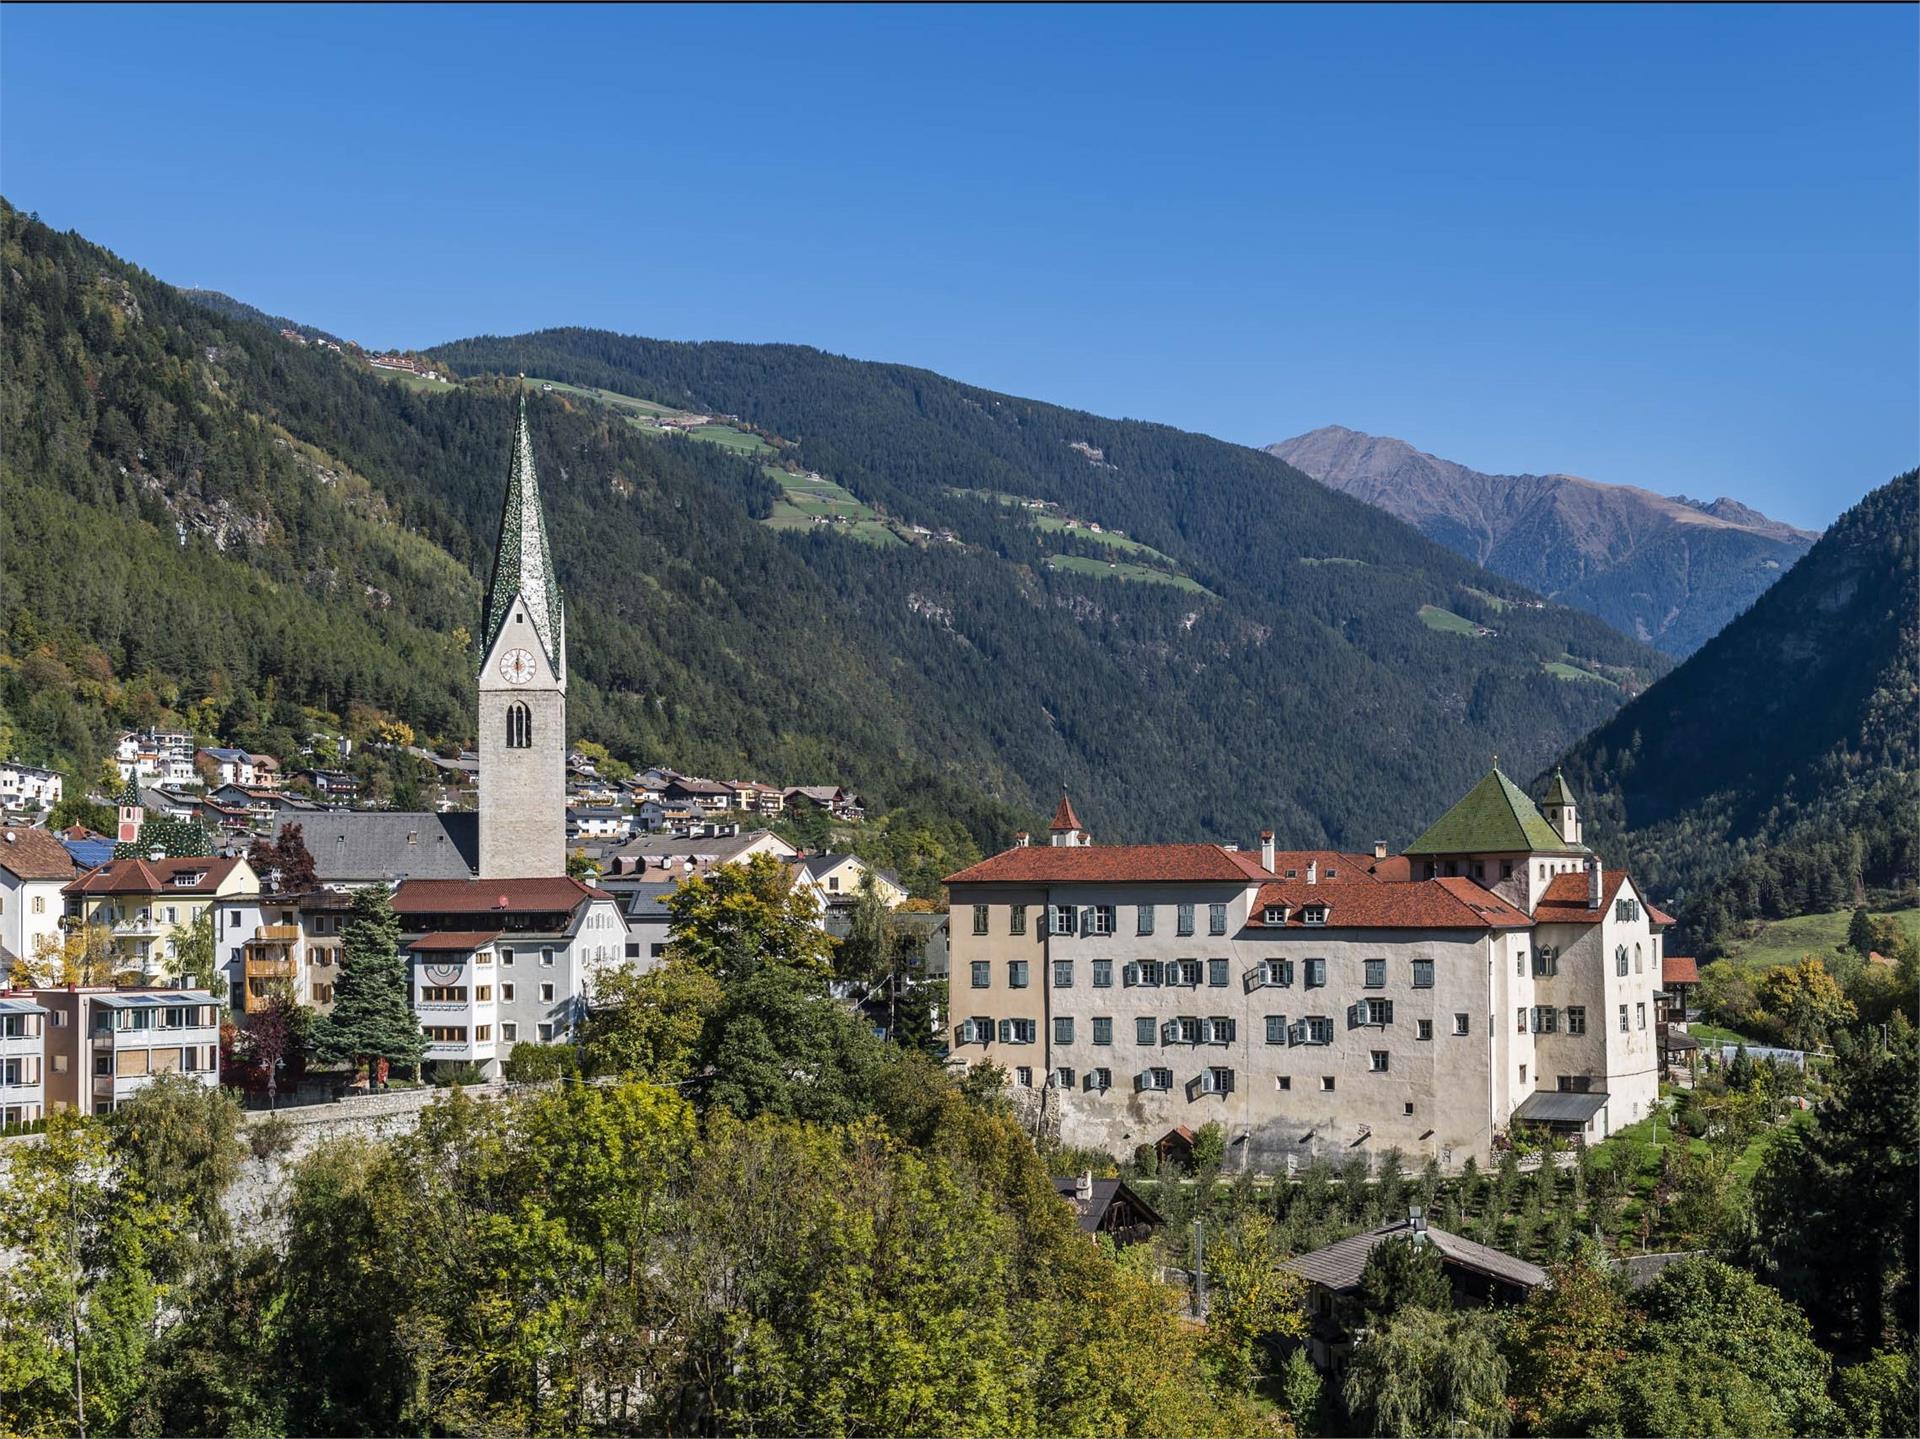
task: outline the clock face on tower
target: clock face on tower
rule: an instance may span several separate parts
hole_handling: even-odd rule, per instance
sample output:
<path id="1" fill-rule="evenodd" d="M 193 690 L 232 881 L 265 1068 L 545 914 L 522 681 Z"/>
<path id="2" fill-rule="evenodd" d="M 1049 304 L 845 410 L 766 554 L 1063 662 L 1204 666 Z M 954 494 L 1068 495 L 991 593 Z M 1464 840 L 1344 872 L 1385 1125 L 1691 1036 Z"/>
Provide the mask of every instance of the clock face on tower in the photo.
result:
<path id="1" fill-rule="evenodd" d="M 510 683 L 519 685 L 528 683 L 535 675 L 536 669 L 533 656 L 525 649 L 515 648 L 502 655 L 499 665 L 500 674 Z"/>

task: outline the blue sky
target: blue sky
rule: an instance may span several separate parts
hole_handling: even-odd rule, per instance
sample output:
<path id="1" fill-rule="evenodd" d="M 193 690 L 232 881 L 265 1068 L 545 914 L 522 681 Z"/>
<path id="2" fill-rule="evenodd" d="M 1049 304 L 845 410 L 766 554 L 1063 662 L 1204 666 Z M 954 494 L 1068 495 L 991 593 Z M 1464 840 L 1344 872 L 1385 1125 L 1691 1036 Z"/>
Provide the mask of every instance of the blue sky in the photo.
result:
<path id="1" fill-rule="evenodd" d="M 176 283 L 209 286 L 372 344 L 410 344 L 573 322 L 666 337 L 798 341 L 861 357 L 911 362 L 1001 390 L 1263 444 L 1329 422 L 1389 434 L 1485 470 L 1561 470 L 1705 497 L 1727 492 L 1788 520 L 1815 526 L 1920 457 L 1917 21 L 1914 7 L 1202 9 L 68 9 L 13 5 L 0 12 L 0 191 Z"/>

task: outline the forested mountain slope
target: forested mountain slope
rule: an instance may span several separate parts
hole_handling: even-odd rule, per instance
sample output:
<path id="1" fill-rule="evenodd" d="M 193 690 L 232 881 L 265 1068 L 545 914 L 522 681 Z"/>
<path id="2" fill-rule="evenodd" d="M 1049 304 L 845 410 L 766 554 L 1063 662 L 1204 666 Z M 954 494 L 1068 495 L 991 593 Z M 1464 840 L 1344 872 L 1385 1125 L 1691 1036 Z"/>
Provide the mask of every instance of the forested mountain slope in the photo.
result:
<path id="1" fill-rule="evenodd" d="M 1920 867 L 1920 668 L 1919 471 L 1878 488 L 1845 514 L 1792 570 L 1721 634 L 1574 748 L 1565 759 L 1566 775 L 1588 802 L 1589 839 L 1629 860 L 1659 894 L 1686 895 L 1689 937 L 1710 944 L 1738 920 L 1834 909 L 1855 903 L 1862 890 L 1910 890 Z"/>
<path id="2" fill-rule="evenodd" d="M 1773 520 L 1726 497 L 1707 503 L 1667 497 L 1630 485 L 1603 484 L 1564 474 L 1489 475 L 1415 449 L 1402 441 L 1330 425 L 1266 448 L 1326 485 L 1379 506 L 1480 565 L 1561 602 L 1588 611 L 1678 657 L 1691 653 L 1752 602 L 1805 552 L 1818 536 Z"/>
<path id="3" fill-rule="evenodd" d="M 739 417 L 778 444 L 782 461 L 953 542 L 862 544 L 824 526 L 785 532 L 767 523 L 781 494 L 760 456 L 661 434 L 582 396 L 537 391 L 532 417 L 556 561 L 569 601 L 573 728 L 633 758 L 794 782 L 841 778 L 888 800 L 935 793 L 1003 832 L 1009 813 L 968 794 L 1033 806 L 1066 782 L 1102 837 L 1245 837 L 1269 823 L 1297 844 L 1407 837 L 1500 751 L 1509 767 L 1544 762 L 1664 666 L 1659 656 L 1571 609 L 1524 607 L 1522 592 L 1259 453 L 1150 425 L 1109 421 L 968 388 L 923 372 L 844 361 L 795 347 L 664 345 L 578 331 L 445 347 L 462 370 L 539 375 Z M 22 757 L 84 765 L 101 754 L 116 725 L 176 714 L 225 739 L 283 749 L 317 709 L 387 711 L 433 740 L 469 738 L 472 623 L 505 477 L 514 389 L 484 376 L 439 394 L 388 383 L 351 356 L 293 342 L 231 303 L 217 313 L 91 245 L 5 210 L 0 617 L 0 722 Z M 1112 579 L 1102 539 L 1086 528 L 1050 530 L 1004 496 L 1048 500 L 1076 519 L 1121 529 L 1210 592 Z"/>

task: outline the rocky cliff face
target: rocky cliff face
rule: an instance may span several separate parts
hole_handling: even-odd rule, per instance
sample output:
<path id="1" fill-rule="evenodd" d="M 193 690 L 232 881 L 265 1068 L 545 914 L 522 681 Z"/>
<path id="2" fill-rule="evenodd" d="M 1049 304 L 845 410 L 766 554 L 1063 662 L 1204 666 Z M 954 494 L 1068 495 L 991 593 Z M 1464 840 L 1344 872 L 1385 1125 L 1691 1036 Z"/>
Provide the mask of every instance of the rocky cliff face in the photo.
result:
<path id="1" fill-rule="evenodd" d="M 1489 475 L 1418 450 L 1403 441 L 1329 425 L 1266 449 L 1319 482 L 1388 510 L 1464 556 L 1547 596 L 1598 615 L 1622 630 L 1682 658 L 1693 652 L 1770 586 L 1817 538 L 1724 496 L 1709 503 L 1561 474 Z"/>

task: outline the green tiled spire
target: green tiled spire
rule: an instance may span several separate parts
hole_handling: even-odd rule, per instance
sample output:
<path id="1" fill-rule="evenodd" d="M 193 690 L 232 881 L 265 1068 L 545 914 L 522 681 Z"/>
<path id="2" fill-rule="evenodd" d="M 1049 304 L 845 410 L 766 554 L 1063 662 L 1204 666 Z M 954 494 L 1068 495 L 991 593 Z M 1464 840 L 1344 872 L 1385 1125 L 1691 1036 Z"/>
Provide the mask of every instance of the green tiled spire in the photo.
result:
<path id="1" fill-rule="evenodd" d="M 523 597 L 528 616 L 556 677 L 564 674 L 565 655 L 563 602 L 555 576 L 547 541 L 527 419 L 527 398 L 522 394 L 513 459 L 504 505 L 495 560 L 486 600 L 484 628 L 480 644 L 480 659 L 490 652 L 517 595 Z"/>
<path id="2" fill-rule="evenodd" d="M 1569 852 L 1585 848 L 1567 843 L 1545 819 L 1525 792 L 1495 768 L 1404 851 L 1408 855 L 1449 855 L 1532 852 Z"/>

